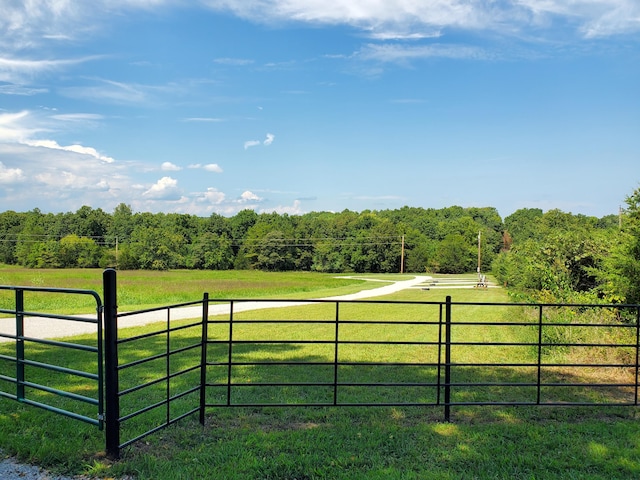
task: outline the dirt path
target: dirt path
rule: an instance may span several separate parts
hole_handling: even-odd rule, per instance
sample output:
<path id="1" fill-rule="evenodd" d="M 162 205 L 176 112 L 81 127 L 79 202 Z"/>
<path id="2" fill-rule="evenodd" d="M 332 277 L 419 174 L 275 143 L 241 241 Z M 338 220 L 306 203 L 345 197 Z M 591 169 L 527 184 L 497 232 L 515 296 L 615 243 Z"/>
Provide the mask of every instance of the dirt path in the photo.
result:
<path id="1" fill-rule="evenodd" d="M 62 338 L 76 335 L 93 333 L 96 329 L 95 325 L 79 321 L 57 320 L 36 317 L 25 319 L 25 336 L 36 338 Z M 323 298 L 327 300 L 355 300 L 387 295 L 409 288 L 418 288 L 431 280 L 430 276 L 417 276 L 408 280 L 396 281 L 384 286 L 351 294 Z M 164 310 L 123 317 L 118 320 L 119 328 L 123 328 L 144 325 L 165 320 L 167 315 Z M 309 302 L 293 302 L 239 301 L 234 303 L 234 312 L 271 308 L 276 308 L 309 304 Z M 201 316 L 201 306 L 174 309 L 170 312 L 172 320 L 195 318 Z M 15 335 L 15 320 L 12 318 L 0 319 L 0 333 Z M 229 314 L 230 304 L 213 304 L 209 306 L 209 315 Z M 0 342 L 14 341 L 12 339 L 0 337 Z M 371 281 L 387 281 L 360 277 L 356 277 Z M 79 314 L 78 318 L 87 317 Z"/>

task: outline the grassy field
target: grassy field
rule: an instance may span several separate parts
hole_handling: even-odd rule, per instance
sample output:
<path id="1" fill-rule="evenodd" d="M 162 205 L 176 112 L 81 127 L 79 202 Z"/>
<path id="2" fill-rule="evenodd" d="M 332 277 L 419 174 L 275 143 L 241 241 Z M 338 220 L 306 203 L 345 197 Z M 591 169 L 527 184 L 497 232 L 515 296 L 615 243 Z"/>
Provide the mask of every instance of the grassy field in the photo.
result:
<path id="1" fill-rule="evenodd" d="M 211 299 L 233 298 L 316 298 L 340 294 L 346 294 L 380 286 L 379 283 L 352 278 L 308 272 L 295 272 L 275 273 L 256 271 L 212 271 L 177 270 L 168 272 L 148 271 L 117 271 L 118 303 L 120 311 L 128 311 L 201 299 L 204 292 L 208 292 Z M 10 285 L 65 288 L 94 290 L 102 295 L 102 269 L 28 269 L 20 267 L 0 265 L 0 285 Z M 72 313 L 84 313 L 92 311 L 93 305 L 87 299 L 77 298 L 71 299 L 49 295 L 30 294 L 31 311 L 45 311 Z M 0 291 L 0 301 L 10 301 L 12 293 Z"/>
<path id="2" fill-rule="evenodd" d="M 59 471 L 110 477 L 132 475 L 140 479 L 180 479 L 203 478 L 228 479 L 473 479 L 637 478 L 640 474 L 640 448 L 636 408 L 454 407 L 453 423 L 442 422 L 442 407 L 321 407 L 209 408 L 204 429 L 191 417 L 124 450 L 122 460 L 113 464 L 103 457 L 104 437 L 95 427 L 0 398 L 0 447 L 6 452 Z M 244 384 L 285 380 L 319 382 L 333 373 L 312 363 L 330 358 L 332 352 L 322 345 L 295 344 L 297 340 L 330 338 L 333 332 L 324 325 L 307 323 L 275 329 L 272 323 L 237 328 L 234 339 L 274 338 L 291 340 L 283 345 L 248 345 L 235 353 L 248 361 L 297 358 L 310 363 L 306 367 L 238 366 L 233 380 Z M 239 282 L 228 276 L 229 283 L 250 285 L 217 297 L 233 297 L 242 290 L 242 297 L 262 296 L 301 298 L 349 293 L 360 288 L 357 280 L 338 280 L 322 275 L 264 275 L 258 272 L 235 272 L 241 275 Z M 217 272 L 172 272 L 167 275 L 130 273 L 142 285 L 131 307 L 195 299 L 186 295 L 208 282 L 205 273 L 215 277 L 217 285 L 223 283 Z M 470 305 L 458 314 L 481 321 L 505 322 L 505 327 L 491 328 L 470 325 L 453 331 L 454 341 L 530 341 L 533 329 L 506 325 L 522 312 L 510 308 L 499 310 Z M 442 301 L 447 294 L 459 302 L 508 302 L 508 297 L 502 289 L 441 289 L 401 291 L 384 299 L 419 301 Z M 397 308 L 367 304 L 342 306 L 341 318 L 356 320 L 433 319 L 438 307 L 413 305 Z M 380 382 L 409 382 L 435 376 L 430 367 L 380 367 L 340 371 L 341 381 Z M 436 353 L 428 348 L 398 346 L 391 348 L 344 348 L 342 359 L 357 361 L 427 361 Z M 344 338 L 402 340 L 432 337 L 434 326 L 425 326 L 417 334 L 414 327 L 355 324 L 340 332 Z M 313 305 L 238 314 L 238 319 L 289 320 L 331 318 L 331 305 Z M 433 389 L 356 388 L 343 398 L 363 403 L 402 398 L 407 401 L 432 398 Z M 528 361 L 536 353 L 529 347 L 459 349 L 455 361 Z M 277 388 L 265 394 L 264 401 L 302 402 L 327 398 L 324 390 Z M 123 362 L 132 361 L 155 352 L 165 344 L 162 338 L 150 337 L 141 344 L 122 345 Z M 164 394 L 164 384 L 122 398 L 123 413 L 136 410 Z M 121 389 L 162 376 L 164 365 L 152 362 L 131 371 Z M 123 428 L 124 435 L 134 435 L 152 424 L 163 412 L 151 412 Z M 505 377 L 503 372 L 479 369 L 458 373 L 457 381 L 473 378 L 490 381 Z M 200 332 L 195 326 L 176 332 L 171 344 L 175 348 L 195 342 Z M 72 368 L 86 365 L 92 361 L 75 354 L 54 360 Z M 45 277 L 49 272 L 26 271 L 22 275 L 44 274 L 43 282 L 67 287 L 60 271 L 53 271 L 51 280 Z M 196 361 L 197 354 L 187 352 L 176 357 L 172 367 L 177 370 Z M 187 374 L 170 385 L 176 392 L 197 380 Z M 209 338 L 225 340 L 226 330 L 212 323 Z M 488 389 L 476 395 L 500 399 L 506 393 L 499 389 Z M 88 276 L 70 281 L 76 288 L 93 288 Z M 44 347 L 33 354 L 36 360 L 52 359 L 52 353 Z M 155 330 L 149 325 L 122 333 L 126 337 Z M 531 373 L 514 369 L 506 377 L 520 381 Z M 175 405 L 177 415 L 194 401 L 188 397 Z M 209 352 L 209 362 L 224 354 L 213 344 Z M 74 391 L 91 393 L 92 386 L 79 381 Z M 223 376 L 210 366 L 208 381 L 214 383 Z M 49 375 L 48 380 L 67 386 L 68 378 Z M 183 297 L 160 301 L 175 288 Z M 250 389 L 238 392 L 237 402 L 250 397 Z M 264 284 L 280 284 L 268 293 L 261 289 Z M 218 400 L 213 388 L 207 401 L 214 403 Z M 470 392 L 460 391 L 458 399 L 469 399 Z M 196 275 L 191 286 L 185 287 L 190 273 Z M 6 269 L 0 269 L 1 283 L 6 283 Z M 10 353 L 0 344 L 0 355 Z M 76 341 L 91 343 L 89 336 Z M 145 289 L 153 299 L 144 298 Z"/>

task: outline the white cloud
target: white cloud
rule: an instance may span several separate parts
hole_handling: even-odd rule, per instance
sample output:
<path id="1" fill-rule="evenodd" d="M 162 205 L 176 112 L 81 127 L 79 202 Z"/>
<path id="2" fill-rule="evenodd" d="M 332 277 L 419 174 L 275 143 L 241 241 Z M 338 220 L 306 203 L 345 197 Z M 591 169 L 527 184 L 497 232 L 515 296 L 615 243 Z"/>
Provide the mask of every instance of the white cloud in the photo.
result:
<path id="1" fill-rule="evenodd" d="M 143 85 L 100 79 L 96 85 L 88 85 L 84 86 L 60 88 L 58 93 L 71 98 L 121 104 L 138 104 L 150 102 L 150 94 L 153 88 Z"/>
<path id="2" fill-rule="evenodd" d="M 52 115 L 51 118 L 57 120 L 71 122 L 93 122 L 102 120 L 106 117 L 100 114 L 86 113 L 71 113 L 69 114 L 60 114 Z"/>
<path id="3" fill-rule="evenodd" d="M 275 134 L 267 133 L 264 141 L 252 140 L 246 141 L 244 144 L 244 149 L 246 150 L 249 148 L 262 145 L 266 146 L 270 146 L 273 142 L 275 138 Z"/>
<path id="4" fill-rule="evenodd" d="M 4 57 L 0 57 L 0 81 L 11 83 L 23 83 L 35 77 L 54 71 L 63 69 L 67 67 L 96 59 L 100 57 L 93 56 L 74 59 L 40 60 L 23 59 Z"/>
<path id="5" fill-rule="evenodd" d="M 263 200 L 262 198 L 250 191 L 246 191 L 241 194 L 240 198 L 240 202 L 244 203 L 249 202 L 259 202 Z"/>
<path id="6" fill-rule="evenodd" d="M 250 59 L 232 58 L 218 58 L 213 60 L 215 61 L 213 62 L 220 64 L 234 66 L 242 66 L 249 65 L 254 63 L 254 61 Z"/>
<path id="7" fill-rule="evenodd" d="M 178 171 L 182 170 L 182 168 L 170 162 L 163 162 L 161 166 L 161 170 L 166 171 Z"/>
<path id="8" fill-rule="evenodd" d="M 41 147 L 58 150 L 63 150 L 91 156 L 107 163 L 115 162 L 113 158 L 100 154 L 95 148 L 74 144 L 75 145 L 62 146 L 53 140 L 26 140 L 21 143 L 35 147 Z"/>
<path id="9" fill-rule="evenodd" d="M 199 201 L 217 205 L 222 203 L 226 200 L 226 195 L 215 188 L 211 187 L 199 198 Z"/>
<path id="10" fill-rule="evenodd" d="M 181 193 L 177 185 L 178 184 L 177 180 L 170 177 L 163 177 L 142 194 L 143 196 L 155 200 L 170 200 L 174 201 L 181 199 Z"/>
<path id="11" fill-rule="evenodd" d="M 0 184 L 5 184 L 16 183 L 24 181 L 26 178 L 22 169 L 18 168 L 7 168 L 0 160 Z"/>
<path id="12" fill-rule="evenodd" d="M 208 117 L 188 117 L 190 118 L 185 118 L 181 120 L 184 122 L 193 122 L 210 123 L 214 123 L 223 122 L 224 120 L 220 118 Z"/>
<path id="13" fill-rule="evenodd" d="M 22 140 L 37 132 L 39 128 L 34 128 L 24 124 L 28 123 L 29 111 L 22 111 L 15 113 L 0 113 L 0 141 L 12 141 L 17 142 Z"/>
<path id="14" fill-rule="evenodd" d="M 20 143 L 0 143 L 0 157 L 2 177 L 5 182 L 0 190 L 0 205 L 11 205 L 11 209 L 25 211 L 36 207 L 47 210 L 56 211 L 74 210 L 84 205 L 100 206 L 105 209 L 113 208 L 120 202 L 130 203 L 139 193 L 131 185 L 131 180 L 126 173 L 127 167 L 121 164 L 105 162 L 89 155 L 83 155 L 66 150 L 35 147 Z M 29 188 L 24 188 L 18 184 L 28 182 Z"/>
<path id="15" fill-rule="evenodd" d="M 217 164 L 206 164 L 208 165 L 204 165 L 202 168 L 207 171 L 217 173 L 222 173 L 223 171 L 223 169 Z"/>
<path id="16" fill-rule="evenodd" d="M 261 143 L 260 141 L 254 140 L 249 140 L 244 143 L 244 149 L 246 150 L 249 148 L 260 145 Z"/>
<path id="17" fill-rule="evenodd" d="M 201 0 L 201 4 L 210 9 L 228 12 L 240 17 L 261 23 L 293 22 L 326 25 L 347 25 L 361 30 L 367 35 L 378 40 L 402 39 L 406 40 L 437 36 L 449 29 L 475 31 L 489 30 L 510 35 L 515 32 L 526 32 L 545 39 L 549 29 L 557 23 L 567 25 L 583 37 L 600 37 L 640 31 L 640 2 L 634 0 L 368 0 Z M 182 8 L 187 3 L 176 0 L 96 0 L 91 2 L 38 0 L 22 1 L 10 0 L 3 2 L 0 18 L 0 50 L 17 52 L 36 51 L 45 43 L 63 44 L 85 38 L 98 30 L 107 29 L 113 20 L 137 10 L 158 10 L 162 8 Z M 23 75 L 52 70 L 86 59 L 64 60 L 26 60 L 7 57 L 0 71 L 7 75 Z M 253 63 L 252 59 L 221 57 L 213 60 L 218 64 L 241 66 Z"/>
<path id="18" fill-rule="evenodd" d="M 9 84 L 0 85 L 0 95 L 8 95 L 31 96 L 49 92 L 48 88 L 37 88 L 29 87 L 21 85 Z"/>
<path id="19" fill-rule="evenodd" d="M 300 215 L 304 213 L 302 209 L 300 200 L 294 200 L 293 205 L 291 206 L 279 206 L 267 209 L 261 209 L 261 213 L 268 213 L 273 212 L 281 214 L 296 215 Z"/>
<path id="20" fill-rule="evenodd" d="M 294 21 L 308 23 L 336 25 L 349 25 L 361 29 L 377 39 L 429 37 L 439 35 L 443 29 L 450 28 L 470 30 L 492 30 L 509 34 L 515 31 L 538 29 L 542 25 L 550 25 L 556 20 L 570 21 L 583 36 L 600 36 L 640 31 L 640 3 L 636 0 L 514 0 L 492 1 L 456 0 L 351 0 L 347 2 L 343 0 L 206 0 L 205 3 L 214 9 L 230 11 L 239 16 L 258 22 L 269 22 Z"/>
<path id="21" fill-rule="evenodd" d="M 445 45 L 441 44 L 429 45 L 384 44 L 367 44 L 356 55 L 359 59 L 387 63 L 406 63 L 412 60 L 438 57 L 442 58 L 465 59 L 484 59 L 488 58 L 488 54 L 483 50 L 477 47 L 466 46 L 462 45 Z"/>

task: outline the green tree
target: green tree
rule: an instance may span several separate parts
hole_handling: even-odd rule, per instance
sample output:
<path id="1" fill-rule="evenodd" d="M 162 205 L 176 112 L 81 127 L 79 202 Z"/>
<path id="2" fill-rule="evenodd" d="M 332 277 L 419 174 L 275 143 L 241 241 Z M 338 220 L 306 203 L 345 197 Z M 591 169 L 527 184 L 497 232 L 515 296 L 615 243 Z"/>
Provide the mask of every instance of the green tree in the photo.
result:
<path id="1" fill-rule="evenodd" d="M 599 273 L 599 278 L 602 283 L 602 293 L 609 301 L 622 302 L 633 304 L 640 304 L 640 187 L 630 195 L 625 198 L 627 208 L 622 220 L 622 230 L 615 233 L 610 257 L 606 259 L 604 268 Z"/>
<path id="2" fill-rule="evenodd" d="M 58 253 L 58 260 L 61 267 L 68 268 L 78 267 L 83 268 L 98 267 L 101 255 L 100 249 L 93 239 L 85 237 L 80 237 L 73 234 L 61 238 Z"/>
<path id="3" fill-rule="evenodd" d="M 233 268 L 233 252 L 231 240 L 225 235 L 219 235 L 209 232 L 205 232 L 196 239 L 191 247 L 188 265 L 190 268 L 216 270 L 227 270 Z"/>
<path id="4" fill-rule="evenodd" d="M 458 274 L 473 271 L 477 258 L 477 252 L 472 248 L 461 234 L 455 233 L 446 236 L 438 246 L 436 258 L 437 266 L 437 271 L 443 273 Z"/>
<path id="5" fill-rule="evenodd" d="M 141 226 L 134 229 L 131 236 L 131 242 L 128 249 L 125 250 L 127 255 L 133 256 L 137 262 L 139 268 L 155 270 L 165 270 L 178 267 L 184 264 L 183 248 L 184 246 L 184 239 L 181 235 L 173 233 L 159 227 L 149 227 Z M 118 262 L 124 262 L 123 258 L 119 258 Z"/>
<path id="6" fill-rule="evenodd" d="M 16 250 L 18 243 L 18 234 L 22 231 L 25 215 L 12 211 L 8 211 L 0 213 L 0 263 L 13 264 L 17 263 Z"/>

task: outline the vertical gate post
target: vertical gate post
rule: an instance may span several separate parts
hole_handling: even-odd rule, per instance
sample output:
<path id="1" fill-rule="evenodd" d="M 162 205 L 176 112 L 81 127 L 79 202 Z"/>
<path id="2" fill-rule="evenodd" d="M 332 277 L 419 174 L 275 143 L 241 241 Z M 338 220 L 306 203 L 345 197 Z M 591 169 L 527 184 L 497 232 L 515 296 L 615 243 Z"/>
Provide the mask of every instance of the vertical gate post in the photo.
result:
<path id="1" fill-rule="evenodd" d="M 208 328 L 209 296 L 209 295 L 206 291 L 203 296 L 202 313 L 202 326 L 201 353 L 200 376 L 200 399 L 199 422 L 203 427 L 205 423 L 206 387 L 206 378 L 207 362 Z"/>
<path id="2" fill-rule="evenodd" d="M 116 273 L 115 269 L 106 269 L 103 273 L 104 308 L 105 334 L 105 397 L 106 417 L 105 421 L 106 427 L 106 453 L 109 458 L 119 459 L 120 431 L 120 422 L 118 364 L 118 349 L 117 342 L 118 338 L 117 325 L 117 296 Z"/>
<path id="3" fill-rule="evenodd" d="M 446 296 L 445 315 L 445 368 L 444 413 L 445 422 L 450 422 L 451 383 L 451 296 Z"/>
<path id="4" fill-rule="evenodd" d="M 24 400 L 25 394 L 25 388 L 24 383 L 25 379 L 24 350 L 24 291 L 21 289 L 16 289 L 15 294 L 16 326 L 16 390 L 16 394 L 18 401 Z"/>
<path id="5" fill-rule="evenodd" d="M 636 347 L 635 370 L 635 382 L 634 403 L 637 407 L 638 403 L 639 382 L 640 368 L 640 305 L 636 309 Z"/>
<path id="6" fill-rule="evenodd" d="M 339 347 L 340 343 L 339 336 L 339 327 L 340 323 L 339 318 L 339 308 L 340 302 L 336 300 L 335 305 L 335 325 L 334 348 L 334 353 L 333 376 L 333 405 L 336 406 L 338 399 L 338 376 L 339 370 L 338 366 L 339 358 Z"/>

